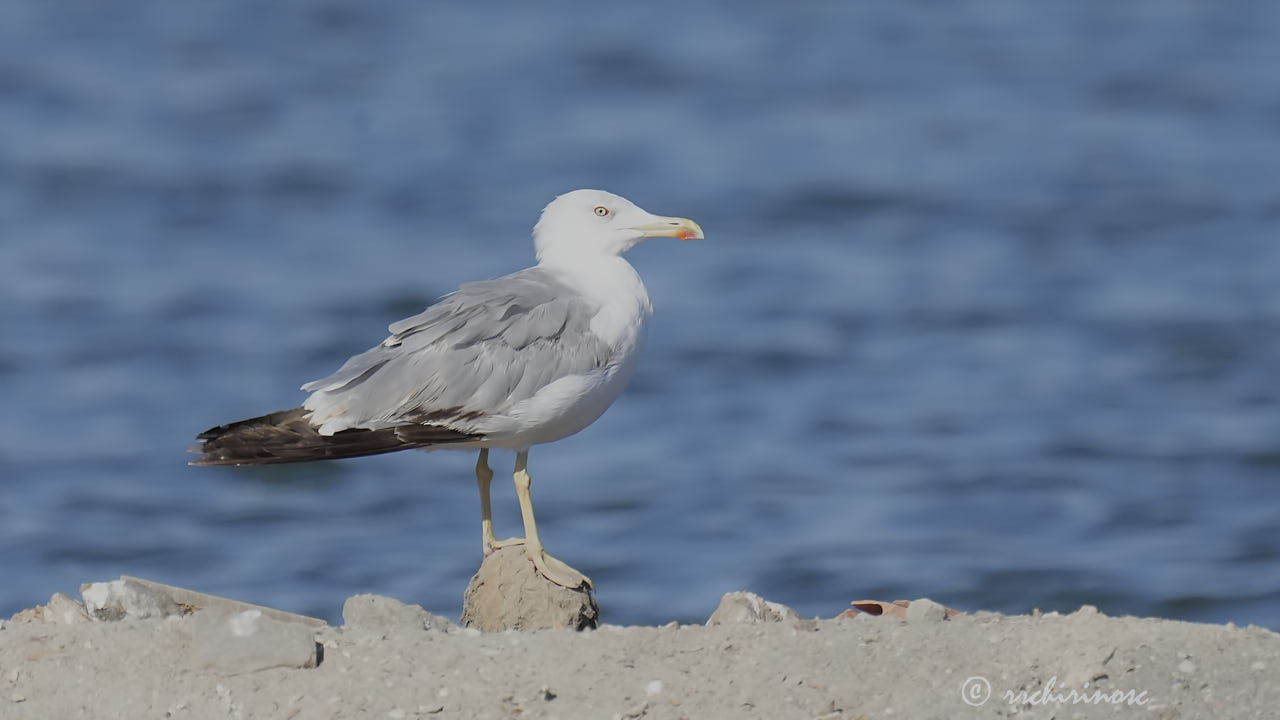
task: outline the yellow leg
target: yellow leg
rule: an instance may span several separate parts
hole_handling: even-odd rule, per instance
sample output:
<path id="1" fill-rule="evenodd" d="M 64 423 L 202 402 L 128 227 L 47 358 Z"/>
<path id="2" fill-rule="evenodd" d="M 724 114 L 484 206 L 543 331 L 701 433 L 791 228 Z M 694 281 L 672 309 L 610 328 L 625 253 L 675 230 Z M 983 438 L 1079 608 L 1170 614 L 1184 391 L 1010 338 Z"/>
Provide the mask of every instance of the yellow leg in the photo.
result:
<path id="1" fill-rule="evenodd" d="M 527 451 L 522 451 L 517 453 L 514 477 L 514 481 L 524 524 L 526 552 L 540 574 L 552 582 L 571 589 L 587 588 L 593 590 L 593 585 L 585 575 L 545 552 L 538 536 L 530 494 L 531 478 L 527 471 Z"/>
<path id="2" fill-rule="evenodd" d="M 481 502 L 482 518 L 482 544 L 484 556 L 489 556 L 497 548 L 524 543 L 522 538 L 512 538 L 502 541 L 497 540 L 494 532 L 491 514 L 491 501 L 490 486 L 494 475 L 488 464 L 488 448 L 480 450 L 476 466 L 476 473 Z"/>

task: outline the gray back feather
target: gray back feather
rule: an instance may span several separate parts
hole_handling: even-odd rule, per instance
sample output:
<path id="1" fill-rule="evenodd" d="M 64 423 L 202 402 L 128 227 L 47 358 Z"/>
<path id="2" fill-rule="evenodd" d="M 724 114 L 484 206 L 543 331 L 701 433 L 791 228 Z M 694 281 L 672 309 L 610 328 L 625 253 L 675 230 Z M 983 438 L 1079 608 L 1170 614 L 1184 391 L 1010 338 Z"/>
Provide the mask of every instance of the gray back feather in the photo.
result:
<path id="1" fill-rule="evenodd" d="M 612 351 L 588 326 L 599 308 L 547 270 L 535 267 L 493 280 L 468 283 L 419 314 L 389 325 L 390 336 L 376 347 L 351 358 L 333 375 L 304 385 L 302 389 L 313 393 L 303 406 L 312 411 L 312 419 L 326 434 L 353 427 L 376 429 L 414 422 L 436 424 L 465 429 L 470 422 L 491 414 L 500 414 L 558 378 L 590 371 L 608 364 Z"/>

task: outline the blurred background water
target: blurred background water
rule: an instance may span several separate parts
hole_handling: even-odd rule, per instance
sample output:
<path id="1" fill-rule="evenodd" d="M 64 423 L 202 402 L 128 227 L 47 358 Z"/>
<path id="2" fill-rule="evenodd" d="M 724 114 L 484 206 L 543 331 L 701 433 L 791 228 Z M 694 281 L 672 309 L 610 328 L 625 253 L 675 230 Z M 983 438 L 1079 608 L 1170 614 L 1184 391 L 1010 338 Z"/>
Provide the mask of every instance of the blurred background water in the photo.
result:
<path id="1" fill-rule="evenodd" d="M 725 592 L 745 587 L 811 615 L 834 616 L 855 599 L 929 596 L 958 608 L 1020 612 L 1097 604 L 1104 612 L 1280 626 L 1280 92 L 1280 5 L 1268 1 L 704 3 L 500 3 L 6 0 L 0 14 L 0 616 L 122 572 L 337 620 L 346 595 L 386 593 L 456 618 L 467 579 L 481 560 L 471 453 L 421 453 L 264 469 L 187 468 L 185 450 L 206 426 L 299 404 L 298 384 L 322 376 L 460 282 L 508 273 L 533 261 L 528 234 L 543 204 L 572 187 L 608 188 L 655 212 L 695 217 L 708 234 L 704 243 L 651 242 L 630 253 L 657 306 L 648 345 L 631 389 L 589 430 L 531 453 L 541 529 L 551 551 L 594 577 L 607 622 L 702 621 Z M 513 492 L 502 482 L 496 499 L 499 536 L 520 531 Z M 497 454 L 494 468 L 505 478 L 512 456 Z"/>

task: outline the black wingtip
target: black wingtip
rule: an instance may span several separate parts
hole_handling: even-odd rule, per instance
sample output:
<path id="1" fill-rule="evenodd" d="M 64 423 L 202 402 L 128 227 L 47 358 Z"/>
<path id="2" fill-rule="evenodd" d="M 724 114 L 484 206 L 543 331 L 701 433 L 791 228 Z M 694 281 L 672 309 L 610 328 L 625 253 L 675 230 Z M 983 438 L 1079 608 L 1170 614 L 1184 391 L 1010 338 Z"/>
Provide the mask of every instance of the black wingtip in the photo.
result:
<path id="1" fill-rule="evenodd" d="M 301 407 L 210 428 L 196 437 L 202 441 L 190 450 L 200 456 L 188 462 L 189 466 L 237 466 L 303 462 L 374 455 L 408 449 L 473 441 L 482 437 L 437 425 L 414 423 L 376 430 L 354 428 L 340 431 L 331 435 L 323 435 L 310 422 L 310 412 Z"/>

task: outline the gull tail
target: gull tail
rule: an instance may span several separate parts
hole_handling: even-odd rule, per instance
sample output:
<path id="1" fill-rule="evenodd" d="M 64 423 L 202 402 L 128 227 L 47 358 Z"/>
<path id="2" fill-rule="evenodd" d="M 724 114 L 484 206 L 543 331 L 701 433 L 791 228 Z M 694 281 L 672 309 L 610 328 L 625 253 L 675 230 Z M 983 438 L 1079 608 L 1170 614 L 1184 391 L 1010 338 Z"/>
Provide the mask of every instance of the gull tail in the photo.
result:
<path id="1" fill-rule="evenodd" d="M 198 435 L 199 444 L 191 449 L 198 457 L 188 464 L 197 466 L 274 464 L 357 457 L 417 448 L 480 440 L 482 436 L 464 433 L 440 426 L 412 424 L 374 430 L 366 429 L 348 429 L 329 435 L 321 435 L 309 421 L 310 412 L 302 408 L 295 408 L 215 427 Z"/>

